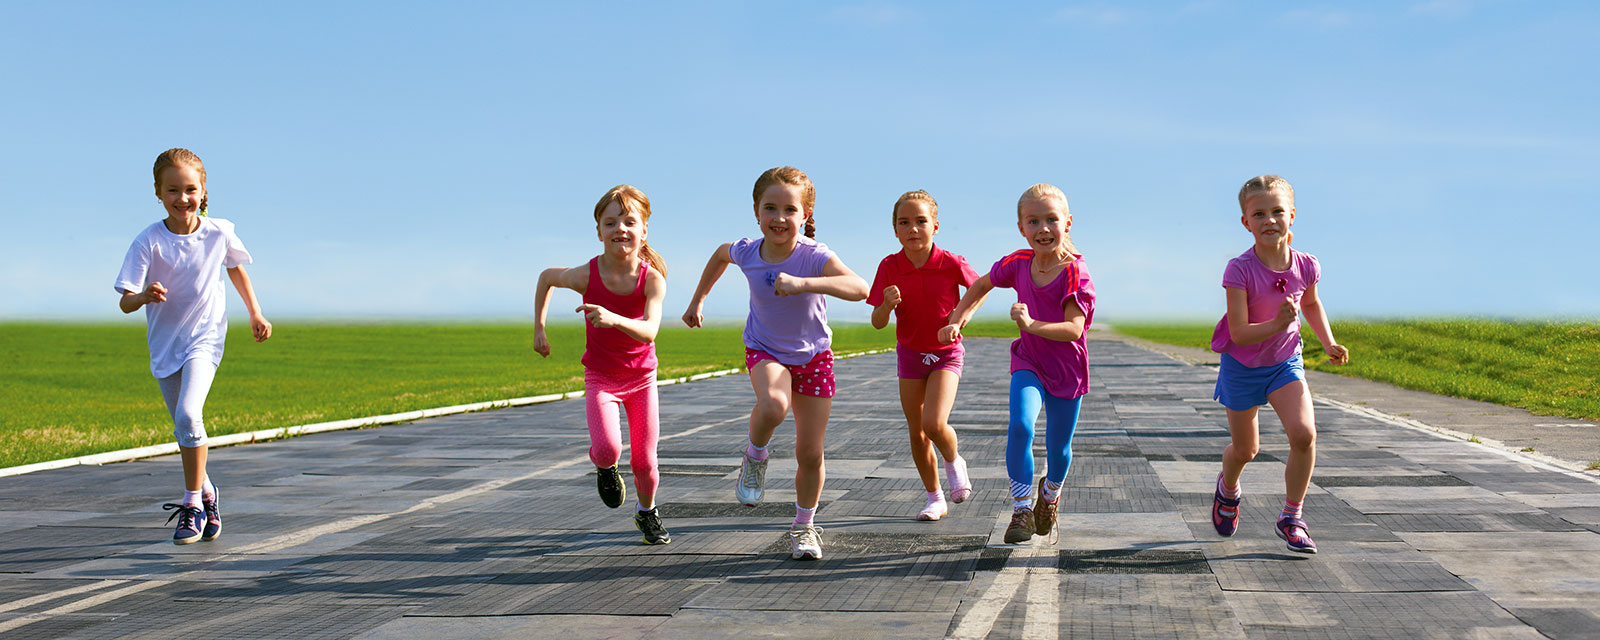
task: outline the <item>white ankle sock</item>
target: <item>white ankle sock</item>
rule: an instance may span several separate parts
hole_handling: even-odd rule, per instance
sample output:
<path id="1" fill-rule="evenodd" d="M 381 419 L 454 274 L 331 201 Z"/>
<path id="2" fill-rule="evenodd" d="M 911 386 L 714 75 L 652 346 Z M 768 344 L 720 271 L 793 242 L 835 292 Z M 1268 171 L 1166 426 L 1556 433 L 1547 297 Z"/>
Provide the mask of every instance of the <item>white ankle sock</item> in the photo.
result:
<path id="1" fill-rule="evenodd" d="M 813 524 L 816 507 L 808 509 L 802 507 L 796 502 L 796 515 L 793 524 L 794 528 Z"/>
<path id="2" fill-rule="evenodd" d="M 197 507 L 197 508 L 201 506 L 201 491 L 189 491 L 185 490 L 182 504 L 186 506 Z"/>

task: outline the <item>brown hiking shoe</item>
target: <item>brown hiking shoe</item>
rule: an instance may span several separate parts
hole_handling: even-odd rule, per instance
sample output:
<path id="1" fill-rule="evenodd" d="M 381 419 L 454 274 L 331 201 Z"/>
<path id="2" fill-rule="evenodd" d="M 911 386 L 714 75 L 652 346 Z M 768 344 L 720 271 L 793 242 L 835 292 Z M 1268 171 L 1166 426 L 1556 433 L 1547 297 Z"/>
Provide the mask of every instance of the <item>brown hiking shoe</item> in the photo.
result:
<path id="1" fill-rule="evenodd" d="M 1032 510 L 1028 509 L 1015 511 L 1004 535 L 1004 542 L 1009 544 L 1026 542 L 1030 540 L 1034 532 L 1034 515 Z"/>
<path id="2" fill-rule="evenodd" d="M 1056 502 L 1045 502 L 1043 497 L 1046 479 L 1041 477 L 1039 483 L 1038 491 L 1034 507 L 1034 531 L 1037 535 L 1048 536 L 1056 524 L 1059 499 L 1059 493 Z"/>

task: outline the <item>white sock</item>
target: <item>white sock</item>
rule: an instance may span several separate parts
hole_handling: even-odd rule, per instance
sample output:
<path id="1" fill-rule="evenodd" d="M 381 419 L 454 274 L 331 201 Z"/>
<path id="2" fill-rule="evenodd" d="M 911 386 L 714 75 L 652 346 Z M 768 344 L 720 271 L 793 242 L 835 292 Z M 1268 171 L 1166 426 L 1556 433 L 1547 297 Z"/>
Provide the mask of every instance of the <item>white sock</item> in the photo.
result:
<path id="1" fill-rule="evenodd" d="M 186 506 L 197 507 L 195 508 L 201 507 L 201 491 L 186 491 L 182 500 L 182 504 Z"/>
<path id="2" fill-rule="evenodd" d="M 808 509 L 803 507 L 796 503 L 796 515 L 793 523 L 792 528 L 797 528 L 813 524 L 816 507 Z"/>
<path id="3" fill-rule="evenodd" d="M 653 506 L 648 508 L 644 507 L 641 503 L 636 502 L 636 512 L 641 513 L 652 511 L 656 508 Z"/>
<path id="4" fill-rule="evenodd" d="M 1014 499 L 1014 511 L 1031 510 L 1032 506 L 1032 501 L 1031 497 L 1032 496 L 1020 499 Z"/>
<path id="5" fill-rule="evenodd" d="M 201 493 L 203 497 L 210 498 L 214 498 L 216 495 L 216 488 L 209 478 L 208 476 L 202 487 Z"/>
<path id="6" fill-rule="evenodd" d="M 945 497 L 942 490 L 937 490 L 935 491 L 927 492 L 927 495 L 929 502 L 945 502 Z"/>
<path id="7" fill-rule="evenodd" d="M 1046 479 L 1043 494 L 1043 498 L 1045 502 L 1056 502 L 1059 497 L 1062 485 L 1057 483 L 1052 482 Z"/>

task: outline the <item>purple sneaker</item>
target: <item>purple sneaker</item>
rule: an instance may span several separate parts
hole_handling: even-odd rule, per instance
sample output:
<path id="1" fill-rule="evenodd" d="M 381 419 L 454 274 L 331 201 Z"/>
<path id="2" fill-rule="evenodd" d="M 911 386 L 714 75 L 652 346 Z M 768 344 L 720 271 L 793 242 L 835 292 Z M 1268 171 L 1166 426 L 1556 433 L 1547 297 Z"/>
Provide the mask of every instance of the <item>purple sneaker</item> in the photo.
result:
<path id="1" fill-rule="evenodd" d="M 202 534 L 202 541 L 212 541 L 219 537 L 222 529 L 222 523 L 219 506 L 220 498 L 220 490 L 213 488 L 214 494 L 208 498 L 202 496 L 202 506 L 205 513 L 205 519 Z"/>
<path id="2" fill-rule="evenodd" d="M 1276 524 L 1275 529 L 1278 536 L 1287 542 L 1288 548 L 1292 551 L 1311 554 L 1317 553 L 1317 548 L 1315 543 L 1309 536 L 1305 521 L 1299 518 L 1288 517 L 1279 519 Z"/>
<path id="3" fill-rule="evenodd" d="M 175 503 L 165 503 L 162 509 L 171 511 L 175 510 L 167 521 L 169 525 L 175 517 L 178 521 L 177 527 L 173 537 L 173 543 L 179 545 L 189 544 L 200 540 L 202 535 L 201 524 L 205 519 L 205 513 L 201 508 Z"/>
<path id="4" fill-rule="evenodd" d="M 1214 500 L 1212 512 L 1212 520 L 1214 527 L 1218 534 L 1227 537 L 1234 535 L 1237 529 L 1239 514 L 1239 507 L 1242 500 L 1242 495 L 1238 498 L 1227 498 L 1223 496 L 1219 487 L 1214 494 Z"/>

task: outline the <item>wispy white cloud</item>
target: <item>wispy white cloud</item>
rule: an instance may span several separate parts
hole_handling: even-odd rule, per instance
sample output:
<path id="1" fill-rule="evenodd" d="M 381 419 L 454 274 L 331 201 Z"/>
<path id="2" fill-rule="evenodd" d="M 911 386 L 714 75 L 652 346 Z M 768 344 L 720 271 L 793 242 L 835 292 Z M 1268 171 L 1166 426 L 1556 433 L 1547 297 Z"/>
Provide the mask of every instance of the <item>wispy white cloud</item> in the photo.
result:
<path id="1" fill-rule="evenodd" d="M 1076 25 L 1110 26 L 1126 24 L 1133 21 L 1139 16 L 1135 13 L 1123 8 L 1112 5 L 1070 6 L 1059 10 L 1052 16 L 1055 21 Z"/>
<path id="2" fill-rule="evenodd" d="M 1323 28 L 1336 29 L 1350 26 L 1358 22 L 1358 15 L 1342 9 L 1322 7 L 1311 7 L 1286 12 L 1281 16 L 1283 21 L 1293 24 L 1306 25 Z"/>
<path id="3" fill-rule="evenodd" d="M 1455 18 L 1463 16 L 1472 10 L 1474 3 L 1470 0 L 1428 0 L 1415 3 L 1410 7 L 1409 12 L 1413 14 Z"/>
<path id="4" fill-rule="evenodd" d="M 829 15 L 833 20 L 846 23 L 879 26 L 904 24 L 916 20 L 917 16 L 913 11 L 908 8 L 896 5 L 877 3 L 868 3 L 843 6 L 835 8 Z"/>

